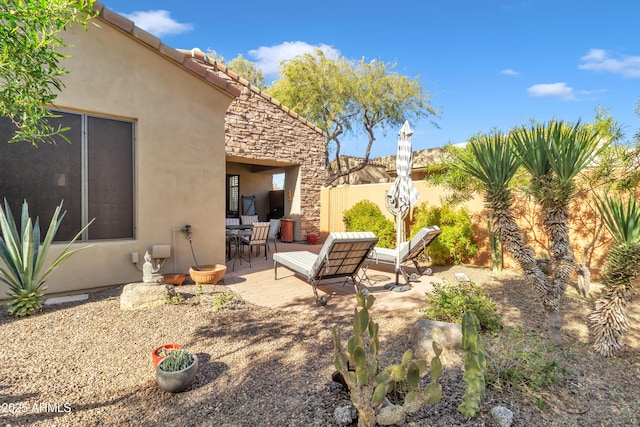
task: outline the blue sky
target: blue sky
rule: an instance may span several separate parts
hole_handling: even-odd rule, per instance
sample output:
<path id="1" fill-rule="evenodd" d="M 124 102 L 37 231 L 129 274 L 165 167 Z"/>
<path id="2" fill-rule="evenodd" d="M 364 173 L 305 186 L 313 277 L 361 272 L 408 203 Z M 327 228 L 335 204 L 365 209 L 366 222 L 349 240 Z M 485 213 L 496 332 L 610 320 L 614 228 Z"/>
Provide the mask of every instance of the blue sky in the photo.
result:
<path id="1" fill-rule="evenodd" d="M 640 3 L 634 0 L 584 1 L 542 0 L 424 0 L 383 2 L 375 1 L 268 1 L 217 2 L 104 0 L 106 7 L 124 15 L 173 48 L 213 50 L 229 61 L 238 55 L 257 63 L 269 81 L 277 78 L 278 62 L 319 48 L 352 59 L 378 60 L 397 64 L 395 71 L 411 77 L 419 77 L 424 89 L 431 94 L 433 106 L 440 111 L 437 129 L 427 120 L 414 123 L 413 148 L 417 150 L 466 141 L 470 136 L 496 128 L 502 131 L 535 120 L 593 121 L 596 107 L 607 109 L 622 126 L 628 140 L 640 129 L 640 117 L 635 113 L 640 97 Z M 386 135 L 379 133 L 372 149 L 372 157 L 395 154 L 398 129 L 388 129 Z M 365 136 L 343 141 L 343 154 L 362 155 L 366 146 Z"/>

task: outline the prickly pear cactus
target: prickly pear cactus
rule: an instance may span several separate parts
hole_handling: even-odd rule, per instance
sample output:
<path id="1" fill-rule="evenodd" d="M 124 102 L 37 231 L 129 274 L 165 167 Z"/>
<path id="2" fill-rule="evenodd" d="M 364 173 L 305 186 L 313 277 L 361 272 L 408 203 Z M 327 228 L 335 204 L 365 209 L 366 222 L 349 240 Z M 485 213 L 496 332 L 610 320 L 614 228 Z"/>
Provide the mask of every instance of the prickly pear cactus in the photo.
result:
<path id="1" fill-rule="evenodd" d="M 427 368 L 427 361 L 423 359 L 414 359 L 412 350 L 406 351 L 400 364 L 388 366 L 384 369 L 379 369 L 378 354 L 379 350 L 378 325 L 370 319 L 369 311 L 375 300 L 372 294 L 366 297 L 360 291 L 356 298 L 361 309 L 354 309 L 353 337 L 347 342 L 346 351 L 343 347 L 337 328 L 333 327 L 334 353 L 334 366 L 343 377 L 350 391 L 351 399 L 359 414 L 358 426 L 362 426 L 389 425 L 399 422 L 408 414 L 416 411 L 426 404 L 438 403 L 442 395 L 442 388 L 438 382 L 442 372 L 442 367 L 439 357 L 443 349 L 438 343 L 433 343 L 435 355 L 430 364 L 432 383 L 421 389 L 420 380 Z M 404 404 L 383 406 L 387 394 L 393 390 L 396 384 L 401 381 L 406 383 L 409 388 Z"/>
<path id="2" fill-rule="evenodd" d="M 479 403 L 485 390 L 485 381 L 486 361 L 480 338 L 478 334 L 479 327 L 479 322 L 476 316 L 470 312 L 466 312 L 463 317 L 462 322 L 462 348 L 465 352 L 464 364 L 465 368 L 464 380 L 466 384 L 466 390 L 463 396 L 461 405 L 457 408 L 465 417 L 470 418 L 474 416 L 479 409 Z"/>

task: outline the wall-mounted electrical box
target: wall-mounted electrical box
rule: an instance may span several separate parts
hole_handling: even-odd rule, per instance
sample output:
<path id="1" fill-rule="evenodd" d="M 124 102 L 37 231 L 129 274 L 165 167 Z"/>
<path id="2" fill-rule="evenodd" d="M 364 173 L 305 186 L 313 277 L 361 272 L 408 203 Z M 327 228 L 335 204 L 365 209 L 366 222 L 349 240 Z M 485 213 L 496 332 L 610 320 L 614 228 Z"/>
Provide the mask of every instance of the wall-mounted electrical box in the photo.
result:
<path id="1" fill-rule="evenodd" d="M 171 253 L 171 249 L 170 245 L 154 245 L 152 246 L 151 257 L 154 259 L 165 259 L 170 257 Z"/>

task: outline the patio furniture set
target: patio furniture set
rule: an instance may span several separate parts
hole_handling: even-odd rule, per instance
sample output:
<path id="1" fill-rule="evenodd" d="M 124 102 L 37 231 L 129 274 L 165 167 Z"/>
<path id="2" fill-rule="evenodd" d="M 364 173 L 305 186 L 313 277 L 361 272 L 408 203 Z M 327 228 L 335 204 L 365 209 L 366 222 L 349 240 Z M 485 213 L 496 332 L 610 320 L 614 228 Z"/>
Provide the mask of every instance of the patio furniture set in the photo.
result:
<path id="1" fill-rule="evenodd" d="M 227 261 L 233 259 L 233 264 L 232 269 L 235 270 L 236 259 L 242 261 L 242 254 L 244 251 L 244 247 L 248 247 L 248 258 L 249 266 L 251 266 L 251 255 L 255 247 L 257 257 L 260 252 L 260 248 L 263 246 L 266 260 L 268 255 L 269 243 L 273 242 L 276 253 L 277 251 L 277 245 L 276 240 L 280 227 L 280 220 L 272 219 L 268 222 L 259 222 L 257 215 L 244 215 L 239 218 L 226 218 L 226 227 Z M 233 256 L 230 250 L 234 249 Z"/>
<path id="2" fill-rule="evenodd" d="M 420 276 L 428 270 L 420 267 L 418 259 L 441 232 L 438 226 L 423 227 L 410 241 L 401 243 L 398 249 L 376 247 L 379 239 L 371 232 L 333 232 L 329 234 L 318 254 L 308 251 L 277 252 L 276 240 L 280 227 L 280 220 L 272 219 L 268 222 L 260 222 L 257 215 L 241 215 L 240 218 L 226 218 L 227 261 L 233 260 L 233 271 L 237 260 L 242 263 L 244 247 L 248 247 L 248 262 L 251 267 L 251 255 L 255 247 L 257 257 L 260 253 L 260 248 L 264 247 L 265 259 L 268 259 L 269 243 L 273 241 L 275 250 L 273 255 L 274 269 L 274 279 L 277 280 L 278 265 L 284 267 L 304 278 L 312 287 L 316 304 L 320 306 L 327 304 L 327 297 L 318 295 L 317 287 L 322 280 L 337 278 L 345 278 L 345 282 L 351 280 L 357 293 L 362 280 L 366 278 L 366 272 L 369 262 L 395 264 L 397 273 L 403 276 L 406 285 L 395 284 L 402 290 L 409 289 L 408 285 L 412 277 L 406 271 L 407 264 L 413 263 Z M 362 274 L 358 275 L 362 268 Z M 363 292 L 368 292 L 363 288 Z"/>
<path id="3" fill-rule="evenodd" d="M 404 242 L 398 250 L 376 247 L 378 239 L 373 232 L 334 232 L 330 233 L 318 254 L 307 251 L 299 251 L 275 253 L 273 257 L 274 265 L 274 279 L 277 280 L 277 271 L 278 265 L 284 267 L 303 277 L 312 287 L 316 304 L 320 306 L 326 305 L 327 300 L 326 296 L 319 297 L 317 287 L 322 280 L 337 278 L 345 278 L 352 281 L 356 293 L 360 290 L 359 285 L 366 276 L 366 266 L 363 275 L 357 276 L 360 270 L 366 262 L 371 261 L 396 264 L 406 281 L 404 286 L 408 286 L 409 276 L 404 268 L 407 263 L 413 262 L 421 275 L 424 271 L 419 267 L 417 259 L 442 231 L 436 226 L 431 226 L 422 229 L 408 242 Z M 361 290 L 366 293 L 366 288 Z"/>

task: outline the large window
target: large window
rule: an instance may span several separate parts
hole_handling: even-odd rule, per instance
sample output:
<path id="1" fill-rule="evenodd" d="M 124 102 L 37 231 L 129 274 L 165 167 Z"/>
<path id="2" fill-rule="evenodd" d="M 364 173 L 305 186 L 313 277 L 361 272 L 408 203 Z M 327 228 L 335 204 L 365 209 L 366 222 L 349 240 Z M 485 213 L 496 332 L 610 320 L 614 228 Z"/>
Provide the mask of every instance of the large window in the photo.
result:
<path id="1" fill-rule="evenodd" d="M 23 199 L 28 201 L 31 217 L 40 217 L 42 234 L 46 231 L 55 207 L 63 201 L 63 210 L 67 211 L 56 236 L 56 241 L 68 241 L 91 219 L 96 218 L 81 240 L 125 239 L 134 238 L 134 155 L 134 122 L 66 112 L 55 112 L 59 117 L 50 119 L 51 125 L 71 128 L 65 134 L 71 144 L 59 138 L 55 145 L 41 144 L 35 147 L 27 143 L 7 144 L 14 131 L 12 123 L 6 118 L 0 116 L 0 197 L 7 199 L 18 222 Z"/>

